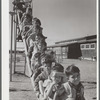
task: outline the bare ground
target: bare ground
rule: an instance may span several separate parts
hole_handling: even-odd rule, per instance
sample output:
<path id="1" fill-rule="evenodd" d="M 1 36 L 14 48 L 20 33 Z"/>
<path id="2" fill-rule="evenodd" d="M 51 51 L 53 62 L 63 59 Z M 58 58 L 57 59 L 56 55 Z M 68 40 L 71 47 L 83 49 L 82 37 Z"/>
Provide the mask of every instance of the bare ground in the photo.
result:
<path id="1" fill-rule="evenodd" d="M 16 71 L 17 73 L 12 75 L 12 82 L 10 82 L 9 91 L 10 99 L 8 100 L 37 100 L 37 99 L 33 90 L 33 88 L 29 77 L 22 73 L 24 73 L 24 54 L 22 55 L 18 54 L 20 55 L 17 55 L 17 61 L 16 66 L 17 64 Z M 91 61 L 82 60 L 80 61 L 81 60 L 70 59 L 66 59 L 62 61 L 62 65 L 63 65 L 65 69 L 68 65 L 73 64 L 77 65 L 80 69 L 81 73 L 81 80 L 84 86 L 85 90 L 85 96 L 86 100 L 97 100 L 97 92 L 96 94 L 97 88 L 97 84 L 96 71 L 97 67 L 96 64 L 96 60 L 95 62 Z"/>

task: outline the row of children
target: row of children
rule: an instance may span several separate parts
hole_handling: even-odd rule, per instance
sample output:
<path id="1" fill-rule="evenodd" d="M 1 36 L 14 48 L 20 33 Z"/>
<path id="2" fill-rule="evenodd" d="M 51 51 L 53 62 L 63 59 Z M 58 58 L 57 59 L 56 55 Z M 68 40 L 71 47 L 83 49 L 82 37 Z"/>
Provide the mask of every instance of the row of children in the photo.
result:
<path id="1" fill-rule="evenodd" d="M 20 37 L 22 40 L 22 37 L 26 39 L 25 40 L 27 45 L 28 54 L 27 54 L 31 60 L 31 57 L 33 61 L 32 53 L 33 55 L 33 57 L 35 53 L 38 52 L 38 51 L 43 53 L 46 49 L 47 45 L 45 41 L 45 39 L 48 37 L 45 37 L 42 33 L 43 28 L 41 27 L 41 23 L 39 19 L 37 18 L 33 18 L 32 13 L 32 9 L 31 4 L 32 0 L 28 0 L 28 2 L 27 2 L 24 0 L 14 0 L 13 4 L 16 5 L 13 7 L 17 7 L 16 8 L 18 19 L 18 26 L 17 24 L 19 31 L 17 38 L 19 40 Z M 25 10 L 21 9 L 24 8 L 25 8 Z M 33 54 L 33 50 L 35 51 Z M 27 6 L 24 5 L 28 4 L 27 5 Z"/>
<path id="2" fill-rule="evenodd" d="M 26 43 L 27 47 L 27 52 L 28 50 L 27 56 L 29 57 L 30 61 L 31 67 L 33 67 L 35 62 L 34 61 L 34 57 L 35 53 L 39 52 L 40 54 L 44 54 L 45 50 L 46 52 L 47 45 L 45 41 L 45 39 L 48 37 L 45 37 L 42 33 L 43 28 L 41 27 L 41 23 L 39 19 L 35 17 L 36 18 L 33 18 L 32 13 L 32 8 L 30 4 L 30 1 L 28 5 L 26 8 L 25 12 L 20 8 L 19 7 L 19 6 L 17 8 L 18 22 L 19 30 L 20 30 L 17 38 L 19 39 L 19 38 L 23 39 L 21 38 L 25 38 Z M 20 0 L 18 0 L 16 4 L 16 5 L 20 5 L 19 4 L 20 2 L 22 5 L 22 1 Z M 20 13 L 22 13 L 22 17 L 21 15 Z M 38 62 L 39 64 L 39 61 Z"/>
<path id="3" fill-rule="evenodd" d="M 85 100 L 84 97 L 84 88 L 80 81 L 80 72 L 79 68 L 73 65 L 68 66 L 64 73 L 64 67 L 60 64 L 56 62 L 53 62 L 53 60 L 49 58 L 51 58 L 51 54 L 49 55 L 45 53 L 47 48 L 47 45 L 45 41 L 46 37 L 42 35 L 42 29 L 40 20 L 37 18 L 33 18 L 32 15 L 32 9 L 30 5 L 25 8 L 25 11 L 20 11 L 23 9 L 18 9 L 17 7 L 17 12 L 19 25 L 18 25 L 20 30 L 20 34 L 17 36 L 23 36 L 23 39 L 24 37 L 27 44 L 27 48 L 28 52 L 27 56 L 29 56 L 30 60 L 31 67 L 32 73 L 31 77 L 32 77 L 33 80 L 34 90 L 39 100 Z M 20 5 L 16 3 L 18 7 Z M 19 2 L 22 4 L 24 3 Z M 20 1 L 22 0 L 17 0 Z M 22 16 L 21 14 L 22 12 Z"/>
<path id="4" fill-rule="evenodd" d="M 34 41 L 36 36 L 36 34 L 38 38 L 39 36 L 44 40 L 48 37 L 43 36 L 42 32 L 43 28 L 41 27 L 41 23 L 39 19 L 37 18 L 33 18 L 32 13 L 32 8 L 30 2 L 29 3 L 26 8 L 24 12 L 21 8 L 17 7 L 17 11 L 18 21 L 18 26 L 17 24 L 18 28 L 18 34 L 17 38 L 19 41 L 21 37 L 21 40 L 23 35 L 25 39 L 27 39 L 28 43 L 30 40 L 29 38 L 30 38 Z M 22 3 L 26 3 L 27 2 L 22 2 L 19 0 L 18 0 L 16 4 L 17 6 L 21 3 L 22 5 Z"/>
<path id="5" fill-rule="evenodd" d="M 66 68 L 65 72 L 64 73 L 64 68 L 61 64 L 54 62 L 52 62 L 49 58 L 48 60 L 49 56 L 50 55 L 45 55 L 45 56 L 41 58 L 43 59 L 42 64 L 38 69 L 34 71 L 34 73 L 32 77 L 34 84 L 34 90 L 38 99 L 39 100 L 85 100 L 84 97 L 84 88 L 80 81 L 80 72 L 79 68 L 74 65 L 71 65 Z"/>

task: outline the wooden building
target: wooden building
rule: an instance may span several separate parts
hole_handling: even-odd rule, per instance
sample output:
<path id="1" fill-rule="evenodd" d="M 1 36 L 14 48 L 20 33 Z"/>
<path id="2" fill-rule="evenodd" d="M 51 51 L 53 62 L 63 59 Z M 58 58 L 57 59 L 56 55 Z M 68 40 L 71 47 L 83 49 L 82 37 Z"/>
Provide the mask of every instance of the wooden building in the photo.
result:
<path id="1" fill-rule="evenodd" d="M 76 59 L 80 58 L 87 59 L 96 59 L 96 55 L 97 51 L 96 53 L 97 49 L 97 39 L 96 35 L 92 35 L 90 36 L 89 36 L 78 38 L 67 40 L 56 42 L 55 41 L 55 45 L 48 46 L 48 49 L 52 49 L 55 53 L 56 51 L 56 56 L 59 57 L 61 58 L 59 59 L 66 59 L 64 58 L 72 59 Z"/>

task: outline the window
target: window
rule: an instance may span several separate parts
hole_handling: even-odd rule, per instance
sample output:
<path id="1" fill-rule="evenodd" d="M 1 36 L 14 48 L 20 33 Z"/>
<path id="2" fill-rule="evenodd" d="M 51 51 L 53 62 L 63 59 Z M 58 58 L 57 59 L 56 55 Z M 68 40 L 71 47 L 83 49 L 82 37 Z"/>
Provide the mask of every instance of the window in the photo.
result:
<path id="1" fill-rule="evenodd" d="M 81 48 L 82 50 L 95 49 L 95 43 L 90 43 L 86 44 L 81 44 Z"/>
<path id="2" fill-rule="evenodd" d="M 93 44 L 91 44 L 91 48 L 95 48 L 95 45 Z"/>
<path id="3" fill-rule="evenodd" d="M 89 48 L 89 45 L 86 45 L 86 48 Z"/>
<path id="4" fill-rule="evenodd" d="M 84 45 L 81 45 L 81 48 L 84 48 Z"/>

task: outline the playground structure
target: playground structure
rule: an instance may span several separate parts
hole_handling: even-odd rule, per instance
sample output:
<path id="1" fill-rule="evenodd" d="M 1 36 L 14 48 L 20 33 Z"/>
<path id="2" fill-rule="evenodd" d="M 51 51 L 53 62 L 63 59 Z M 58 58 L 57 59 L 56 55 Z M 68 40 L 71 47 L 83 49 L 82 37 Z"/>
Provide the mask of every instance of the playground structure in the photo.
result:
<path id="1" fill-rule="evenodd" d="M 27 1 L 27 2 L 19 0 L 15 0 L 11 3 L 13 4 L 13 9 L 12 13 L 10 10 L 9 14 L 11 15 L 11 39 L 10 56 L 10 82 L 12 82 L 12 72 L 16 73 L 16 67 L 17 69 L 16 62 L 16 57 L 17 49 L 16 51 L 17 43 L 17 42 L 21 42 L 18 40 L 21 40 L 24 44 L 25 56 L 25 61 L 24 74 L 26 75 L 25 71 L 26 72 L 28 72 L 27 76 L 30 78 L 33 89 L 35 92 L 34 87 L 34 83 L 35 77 L 34 79 L 35 70 L 39 70 L 37 69 L 43 64 L 43 60 L 44 62 L 48 59 L 48 61 L 56 63 L 57 62 L 56 59 L 55 52 L 52 51 L 54 50 L 48 50 L 47 47 L 46 39 L 47 37 L 42 34 L 43 27 L 42 29 L 41 25 L 41 21 L 37 18 L 36 17 L 34 18 L 32 14 L 33 6 L 33 2 L 32 0 Z M 13 49 L 12 51 L 13 39 L 14 41 L 14 58 L 13 60 L 12 54 L 13 56 Z M 14 61 L 14 66 L 12 63 Z M 47 57 L 49 58 L 45 58 L 45 57 L 49 56 Z M 13 38 L 14 36 L 14 40 Z M 38 61 L 37 59 L 38 57 Z M 20 67 L 22 67 L 21 65 Z M 36 95 L 37 97 L 37 94 Z"/>
<path id="2" fill-rule="evenodd" d="M 13 11 L 10 11 L 9 13 L 11 16 L 11 38 L 10 55 L 10 81 L 12 81 L 12 49 L 13 39 L 14 41 L 14 72 L 15 74 L 16 60 L 16 49 L 17 41 L 18 43 L 20 39 L 24 44 L 25 52 L 25 56 L 27 57 L 25 57 L 27 65 L 26 67 L 27 67 L 29 73 L 28 77 L 29 76 L 32 81 L 32 77 L 30 77 L 32 74 L 32 69 L 30 69 L 34 66 L 31 66 L 35 63 L 34 60 L 34 56 L 36 53 L 40 53 L 41 55 L 41 56 L 46 54 L 50 54 L 52 57 L 50 58 L 56 59 L 54 58 L 54 54 L 53 52 L 49 50 L 48 52 L 47 47 L 47 42 L 46 44 L 45 39 L 48 37 L 45 37 L 42 33 L 43 28 L 41 27 L 41 23 L 39 19 L 38 18 L 34 18 L 32 14 L 33 6 L 33 1 L 31 0 L 26 1 L 24 0 L 15 0 L 12 2 L 13 6 Z M 13 38 L 14 35 L 14 40 Z"/>
<path id="3" fill-rule="evenodd" d="M 24 0 L 24 2 L 20 0 L 15 0 L 17 1 L 21 1 L 16 3 L 13 2 L 14 8 L 12 12 L 9 12 L 9 13 L 11 16 L 11 40 L 10 55 L 10 59 L 11 57 L 10 64 L 10 81 L 13 81 L 12 76 L 12 69 L 13 71 L 12 64 L 13 59 L 14 61 L 14 74 L 16 71 L 16 49 L 17 43 L 20 39 L 24 44 L 25 50 L 25 54 L 26 64 L 27 62 L 26 66 L 28 70 L 29 74 L 30 75 L 28 75 L 31 80 L 32 86 L 33 84 L 33 80 L 31 76 L 32 75 L 32 71 L 31 67 L 32 63 L 32 59 L 31 59 L 33 55 L 33 59 L 34 58 L 34 54 L 38 52 L 41 52 L 42 50 L 39 51 L 37 47 L 37 43 L 38 41 L 35 41 L 35 39 L 33 37 L 35 37 L 34 34 L 35 33 L 34 30 L 35 30 L 34 27 L 34 18 L 32 15 L 32 24 L 28 25 L 24 25 L 26 26 L 30 27 L 29 28 L 27 32 L 25 31 L 28 29 L 24 30 L 23 23 L 21 25 L 21 19 L 22 17 L 19 10 L 17 6 L 21 4 L 27 6 L 23 8 L 20 9 L 23 9 L 23 14 L 22 11 L 21 12 L 23 15 L 26 11 L 25 9 L 30 8 L 32 8 L 33 11 L 33 1 L 25 2 Z M 13 53 L 12 49 L 13 39 L 13 35 L 14 37 L 14 60 L 12 57 L 12 51 Z M 45 42 L 46 37 L 44 36 L 39 36 L 44 39 L 41 41 L 39 41 L 41 43 L 42 42 L 42 43 Z M 43 35 L 42 33 L 42 29 L 44 28 L 40 28 L 39 26 L 40 30 L 39 32 Z M 44 49 L 47 49 L 46 43 L 44 46 Z M 46 52 L 42 52 L 43 54 L 46 53 L 47 50 L 43 50 Z M 58 58 L 58 62 L 61 62 L 59 61 L 60 59 L 60 58 L 59 58 Z M 35 49 L 34 53 L 33 50 L 30 49 L 34 49 L 33 48 Z M 32 38 L 32 39 L 29 38 L 32 36 Z M 59 56 L 57 57 L 61 57 L 60 56 Z M 22 28 L 22 32 L 21 30 Z M 61 61 L 62 59 L 62 57 L 61 59 Z M 34 61 L 33 62 L 34 64 Z"/>

